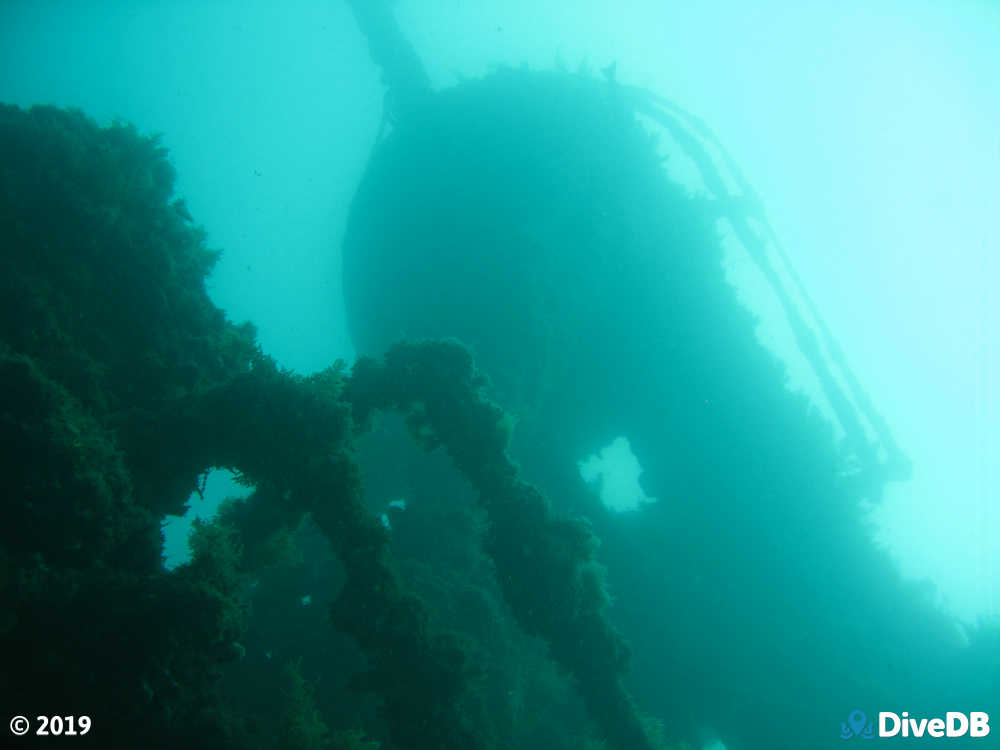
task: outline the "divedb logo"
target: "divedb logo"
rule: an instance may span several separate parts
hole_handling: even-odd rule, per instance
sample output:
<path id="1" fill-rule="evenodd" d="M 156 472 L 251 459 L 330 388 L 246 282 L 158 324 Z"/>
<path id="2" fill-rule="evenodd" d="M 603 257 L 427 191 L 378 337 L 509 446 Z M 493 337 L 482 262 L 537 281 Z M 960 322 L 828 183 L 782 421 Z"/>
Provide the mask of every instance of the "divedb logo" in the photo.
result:
<path id="1" fill-rule="evenodd" d="M 950 738 L 968 736 L 974 738 L 981 738 L 990 735 L 989 717 L 986 712 L 946 712 L 945 717 L 921 718 L 912 717 L 905 710 L 900 714 L 892 712 L 878 712 L 877 731 L 864 712 L 854 709 L 841 724 L 840 737 L 845 740 L 854 738 L 869 739 L 876 737 Z"/>

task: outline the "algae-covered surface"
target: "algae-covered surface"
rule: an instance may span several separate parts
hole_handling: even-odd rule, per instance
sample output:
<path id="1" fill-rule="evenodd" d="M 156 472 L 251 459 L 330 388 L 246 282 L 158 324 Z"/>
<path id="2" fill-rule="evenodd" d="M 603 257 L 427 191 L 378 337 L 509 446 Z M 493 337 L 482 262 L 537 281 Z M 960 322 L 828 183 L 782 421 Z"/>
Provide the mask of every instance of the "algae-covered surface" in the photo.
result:
<path id="1" fill-rule="evenodd" d="M 164 141 L 120 120 L 102 126 L 82 110 L 0 105 L 0 504 L 0 704 L 6 720 L 25 716 L 34 742 L 44 716 L 63 741 L 110 747 L 372 750 L 658 750 L 835 748 L 865 739 L 878 710 L 925 718 L 993 709 L 1000 690 L 1000 632 L 988 622 L 960 628 L 926 585 L 911 582 L 874 538 L 870 513 L 899 469 L 897 446 L 841 361 L 809 356 L 834 341 L 796 316 L 791 324 L 832 409 L 790 387 L 787 366 L 758 336 L 758 321 L 727 273 L 727 226 L 754 248 L 770 230 L 754 197 L 691 189 L 671 167 L 693 160 L 710 188 L 722 157 L 700 124 L 664 100 L 621 81 L 614 65 L 596 71 L 505 67 L 434 90 L 387 14 L 358 12 L 390 94 L 340 237 L 346 330 L 358 355 L 306 374 L 287 368 L 266 350 L 253 323 L 232 320 L 209 296 L 210 275 L 221 254 L 183 197 Z M 245 497 L 225 500 L 213 520 L 194 522 L 187 560 L 165 567 L 161 523 L 201 496 L 214 469 L 228 470 Z M 642 473 L 617 491 L 643 495 L 624 513 L 601 501 L 614 489 L 610 469 L 581 472 L 581 462 L 612 444 Z M 936 741 L 988 748 L 994 736 Z"/>

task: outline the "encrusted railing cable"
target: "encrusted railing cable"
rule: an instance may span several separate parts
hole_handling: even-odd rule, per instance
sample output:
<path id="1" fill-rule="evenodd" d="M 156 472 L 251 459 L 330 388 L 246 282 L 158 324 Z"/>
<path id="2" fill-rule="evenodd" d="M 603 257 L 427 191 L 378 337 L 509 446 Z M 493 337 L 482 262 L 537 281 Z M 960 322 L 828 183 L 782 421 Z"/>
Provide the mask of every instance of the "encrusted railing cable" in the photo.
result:
<path id="1" fill-rule="evenodd" d="M 821 387 L 865 473 L 872 479 L 871 489 L 877 494 L 885 480 L 908 478 L 910 469 L 909 462 L 898 446 L 887 423 L 876 409 L 847 362 L 842 350 L 817 309 L 767 218 L 761 201 L 735 162 L 704 122 L 668 100 L 638 87 L 625 87 L 635 111 L 652 119 L 665 129 L 694 162 L 709 192 L 718 203 L 721 215 L 728 219 L 742 245 L 764 275 L 781 305 L 801 351 L 809 363 Z M 769 260 L 766 245 L 769 241 L 820 335 L 819 339 L 808 324 Z M 734 197 L 726 187 L 717 165 L 704 144 L 710 144 L 718 153 L 723 164 L 738 186 L 740 194 Z M 861 420 L 862 415 L 878 438 L 877 445 L 870 441 Z M 845 383 L 850 396 L 842 389 L 830 367 L 831 362 Z M 886 461 L 880 461 L 876 451 L 879 444 L 886 453 Z M 763 236 L 751 226 L 749 219 L 755 220 L 762 229 Z"/>
<path id="2" fill-rule="evenodd" d="M 429 449 L 442 445 L 476 489 L 489 520 L 486 546 L 496 565 L 500 586 L 514 616 L 526 633 L 546 638 L 553 659 L 574 676 L 589 711 L 610 745 L 618 750 L 653 750 L 622 680 L 629 663 L 629 648 L 607 619 L 608 598 L 603 569 L 594 556 L 598 543 L 586 520 L 558 518 L 551 513 L 546 499 L 538 490 L 518 477 L 518 469 L 506 453 L 511 430 L 505 413 L 482 394 L 486 379 L 477 373 L 470 352 L 456 341 L 399 342 L 386 353 L 383 363 L 370 358 L 359 359 L 345 391 L 357 425 L 363 428 L 375 410 L 395 410 L 405 415 L 412 434 Z"/>
<path id="3" fill-rule="evenodd" d="M 386 531 L 364 506 L 360 468 L 355 460 L 348 405 L 340 397 L 341 374 L 337 366 L 305 378 L 281 371 L 268 359 L 262 359 L 254 369 L 223 384 L 175 402 L 148 426 L 151 437 L 189 435 L 183 446 L 172 443 L 154 452 L 163 456 L 164 470 L 194 476 L 208 466 L 237 468 L 252 483 L 271 487 L 292 517 L 308 511 L 344 565 L 347 579 L 330 610 L 335 627 L 354 637 L 368 661 L 368 670 L 351 681 L 354 687 L 378 694 L 380 716 L 390 730 L 395 747 L 426 750 L 482 750 L 485 746 L 459 708 L 472 658 L 454 634 L 431 629 L 424 601 L 408 590 L 395 571 Z"/>

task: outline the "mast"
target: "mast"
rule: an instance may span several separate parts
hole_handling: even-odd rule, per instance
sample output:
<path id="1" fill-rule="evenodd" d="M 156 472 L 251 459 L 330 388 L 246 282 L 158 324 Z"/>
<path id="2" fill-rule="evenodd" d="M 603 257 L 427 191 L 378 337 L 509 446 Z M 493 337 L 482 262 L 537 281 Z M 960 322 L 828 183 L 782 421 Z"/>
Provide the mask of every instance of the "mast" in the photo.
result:
<path id="1" fill-rule="evenodd" d="M 404 119 L 432 93 L 430 80 L 415 50 L 400 29 L 386 0 L 347 0 L 354 14 L 359 28 L 368 40 L 371 58 L 382 71 L 382 81 L 387 88 L 383 127 L 386 123 Z"/>

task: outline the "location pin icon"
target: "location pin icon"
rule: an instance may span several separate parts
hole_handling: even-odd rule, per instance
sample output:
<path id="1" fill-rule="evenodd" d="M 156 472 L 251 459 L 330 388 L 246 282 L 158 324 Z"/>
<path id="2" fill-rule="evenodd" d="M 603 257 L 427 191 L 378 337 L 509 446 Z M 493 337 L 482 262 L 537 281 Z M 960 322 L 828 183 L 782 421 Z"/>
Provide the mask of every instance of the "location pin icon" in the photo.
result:
<path id="1" fill-rule="evenodd" d="M 848 722 L 850 727 L 856 736 L 860 735 L 864 729 L 866 721 L 866 717 L 865 713 L 859 710 L 855 710 L 850 713 L 848 717 Z"/>

